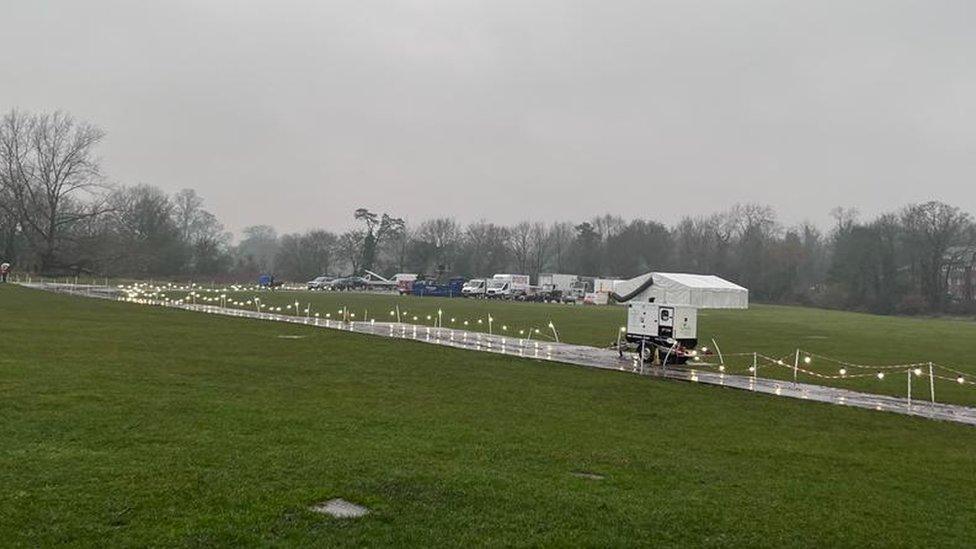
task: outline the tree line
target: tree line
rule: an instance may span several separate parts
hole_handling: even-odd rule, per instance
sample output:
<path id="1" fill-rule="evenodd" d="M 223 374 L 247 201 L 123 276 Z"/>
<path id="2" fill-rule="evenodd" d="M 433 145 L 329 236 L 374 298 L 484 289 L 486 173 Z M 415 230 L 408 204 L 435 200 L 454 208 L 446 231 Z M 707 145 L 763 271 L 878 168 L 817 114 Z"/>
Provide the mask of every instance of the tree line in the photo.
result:
<path id="1" fill-rule="evenodd" d="M 269 225 L 245 227 L 237 244 L 192 188 L 170 195 L 151 185 L 122 186 L 107 184 L 95 150 L 105 133 L 64 113 L 38 114 L 10 110 L 0 121 L 0 257 L 22 271 L 53 275 L 83 275 L 252 281 L 265 272 L 285 280 L 302 281 L 320 275 L 409 272 L 438 276 L 484 276 L 502 272 L 530 273 L 551 272 L 625 278 L 654 270 L 717 274 L 749 288 L 756 301 L 793 303 L 886 313 L 976 312 L 976 226 L 971 215 L 941 201 L 915 204 L 864 221 L 854 209 L 835 209 L 833 226 L 826 232 L 809 223 L 785 224 L 770 206 L 739 204 L 712 215 L 687 217 L 670 226 L 648 219 L 627 220 L 611 213 L 576 222 L 523 222 L 508 226 L 485 221 L 462 224 L 447 216 L 411 224 L 399 217 L 362 208 L 350 213 L 358 228 L 339 234 L 323 229 L 280 235 Z"/>

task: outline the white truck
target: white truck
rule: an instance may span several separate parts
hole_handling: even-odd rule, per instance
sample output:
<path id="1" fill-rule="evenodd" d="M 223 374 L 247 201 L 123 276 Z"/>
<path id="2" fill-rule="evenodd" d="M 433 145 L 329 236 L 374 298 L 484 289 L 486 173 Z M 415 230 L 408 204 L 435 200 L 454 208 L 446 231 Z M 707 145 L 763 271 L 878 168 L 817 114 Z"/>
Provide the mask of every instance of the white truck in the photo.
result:
<path id="1" fill-rule="evenodd" d="M 528 275 L 516 274 L 495 274 L 487 283 L 486 297 L 492 298 L 515 299 L 523 297 L 529 293 L 530 289 L 530 279 Z"/>
<path id="2" fill-rule="evenodd" d="M 548 292 L 556 291 L 567 292 L 573 289 L 574 284 L 579 280 L 578 275 L 550 273 L 539 274 L 538 285 L 541 291 Z"/>
<path id="3" fill-rule="evenodd" d="M 538 281 L 539 293 L 549 299 L 554 299 L 566 302 L 573 302 L 582 300 L 586 292 L 586 282 L 580 279 L 579 275 L 551 273 L 543 273 L 539 275 Z"/>
<path id="4" fill-rule="evenodd" d="M 413 273 L 398 273 L 391 279 L 395 284 L 395 288 L 400 295 L 406 295 L 411 293 L 413 284 L 418 279 L 418 275 Z"/>

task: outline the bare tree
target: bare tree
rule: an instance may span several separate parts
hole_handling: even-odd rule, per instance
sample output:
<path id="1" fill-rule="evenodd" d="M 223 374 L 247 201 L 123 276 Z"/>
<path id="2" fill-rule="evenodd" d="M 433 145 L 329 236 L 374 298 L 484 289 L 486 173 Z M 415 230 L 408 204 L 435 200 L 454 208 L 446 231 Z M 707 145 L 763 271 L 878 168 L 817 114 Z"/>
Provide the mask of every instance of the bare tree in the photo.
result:
<path id="1" fill-rule="evenodd" d="M 17 243 L 21 234 L 21 229 L 18 217 L 14 214 L 15 208 L 5 207 L 4 205 L 9 199 L 1 188 L 0 190 L 0 259 L 8 262 L 12 262 L 16 255 Z"/>
<path id="2" fill-rule="evenodd" d="M 414 231 L 411 231 L 409 227 L 404 227 L 404 229 L 386 239 L 383 248 L 385 255 L 388 259 L 391 268 L 397 272 L 405 272 L 415 268 L 420 271 L 422 269 L 416 265 L 418 263 L 415 251 L 416 243 L 414 239 Z"/>
<path id="3" fill-rule="evenodd" d="M 836 224 L 834 231 L 838 232 L 850 229 L 858 220 L 860 213 L 856 207 L 847 207 L 847 208 L 838 206 L 831 210 L 830 214 L 834 219 Z"/>
<path id="4" fill-rule="evenodd" d="M 917 285 L 931 307 L 937 308 L 942 305 L 946 291 L 949 265 L 953 260 L 949 253 L 951 247 L 962 245 L 972 223 L 969 215 L 950 205 L 935 201 L 908 206 L 902 213 L 902 222 L 905 230 L 906 246 Z"/>
<path id="5" fill-rule="evenodd" d="M 550 227 L 549 231 L 548 247 L 550 251 L 552 269 L 558 272 L 563 272 L 569 268 L 570 262 L 570 255 L 575 237 L 575 232 L 574 225 L 569 222 L 556 222 Z"/>
<path id="6" fill-rule="evenodd" d="M 466 229 L 464 237 L 465 247 L 465 269 L 460 271 L 470 275 L 477 276 L 489 275 L 500 272 L 508 266 L 509 244 L 509 232 L 507 228 L 483 221 L 470 224 Z"/>
<path id="7" fill-rule="evenodd" d="M 697 217 L 684 217 L 673 230 L 676 248 L 680 253 L 676 254 L 677 266 L 681 269 L 693 272 L 714 272 L 716 242 L 718 237 L 714 222 L 711 218 Z"/>
<path id="8" fill-rule="evenodd" d="M 69 115 L 59 111 L 52 114 L 28 114 L 18 111 L 10 111 L 0 121 L 0 191 L 6 198 L 0 204 L 11 215 L 17 218 L 37 257 L 42 271 L 68 267 L 59 257 L 59 252 L 75 224 L 104 212 L 103 203 L 89 200 L 104 189 L 99 162 L 93 151 L 104 135 L 100 129 L 85 122 L 77 122 Z"/>
<path id="9" fill-rule="evenodd" d="M 116 189 L 109 198 L 111 209 L 107 226 L 115 255 L 102 260 L 114 267 L 115 272 L 136 276 L 169 275 L 182 271 L 189 249 L 185 246 L 173 217 L 173 205 L 168 196 L 158 188 L 144 185 Z"/>
<path id="10" fill-rule="evenodd" d="M 353 274 L 359 273 L 361 268 L 362 251 L 360 246 L 365 236 L 362 231 L 349 231 L 339 236 L 336 246 L 336 250 L 339 256 L 348 263 Z"/>
<path id="11" fill-rule="evenodd" d="M 532 225 L 528 222 L 520 222 L 509 230 L 510 237 L 509 244 L 512 256 L 515 262 L 515 267 L 518 273 L 526 273 L 528 269 L 529 257 L 531 253 L 531 239 Z"/>
<path id="12" fill-rule="evenodd" d="M 237 253 L 240 258 L 246 259 L 260 270 L 269 274 L 275 268 L 274 260 L 277 253 L 278 241 L 277 231 L 273 227 L 266 225 L 247 226 L 242 231 L 243 237 L 237 248 Z"/>
<path id="13" fill-rule="evenodd" d="M 462 237 L 461 229 L 453 218 L 436 218 L 422 223 L 417 230 L 415 235 L 414 250 L 419 259 L 420 267 L 427 269 L 433 267 L 436 272 L 445 272 L 452 269 L 457 258 Z"/>
<path id="14" fill-rule="evenodd" d="M 333 268 L 333 257 L 338 238 L 332 233 L 322 230 L 315 230 L 300 234 L 282 235 L 275 261 L 277 272 L 283 277 L 294 280 L 310 279 L 322 275 L 330 274 Z"/>
<path id="15" fill-rule="evenodd" d="M 551 240 L 549 231 L 544 223 L 537 222 L 532 225 L 530 236 L 530 252 L 529 256 L 530 270 L 537 275 L 545 269 L 547 261 L 550 255 L 549 245 Z"/>
<path id="16" fill-rule="evenodd" d="M 590 223 L 603 242 L 617 235 L 625 229 L 627 222 L 620 216 L 607 213 L 593 218 Z"/>

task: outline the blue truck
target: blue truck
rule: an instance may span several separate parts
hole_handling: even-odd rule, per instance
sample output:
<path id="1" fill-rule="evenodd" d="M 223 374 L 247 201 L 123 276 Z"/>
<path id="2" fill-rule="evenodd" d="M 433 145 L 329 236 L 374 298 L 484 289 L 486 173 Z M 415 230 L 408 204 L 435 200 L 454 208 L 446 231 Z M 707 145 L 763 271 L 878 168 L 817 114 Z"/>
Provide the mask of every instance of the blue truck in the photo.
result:
<path id="1" fill-rule="evenodd" d="M 412 285 L 411 294 L 418 296 L 447 297 L 457 297 L 461 296 L 461 289 L 465 282 L 464 278 L 456 277 L 443 284 L 433 280 L 415 280 Z"/>
<path id="2" fill-rule="evenodd" d="M 263 289 L 274 289 L 283 285 L 283 282 L 277 281 L 273 275 L 263 274 L 258 277 L 258 286 Z"/>

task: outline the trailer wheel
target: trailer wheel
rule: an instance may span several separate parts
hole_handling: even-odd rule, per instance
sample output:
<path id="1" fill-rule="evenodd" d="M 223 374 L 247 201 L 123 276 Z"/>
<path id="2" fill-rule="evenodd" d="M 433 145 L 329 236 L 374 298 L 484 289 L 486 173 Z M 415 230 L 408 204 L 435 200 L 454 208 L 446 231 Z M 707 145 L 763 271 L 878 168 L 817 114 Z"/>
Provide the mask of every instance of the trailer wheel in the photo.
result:
<path id="1" fill-rule="evenodd" d="M 653 362 L 654 352 L 655 347 L 652 345 L 644 345 L 639 352 L 640 352 L 643 363 L 648 363 Z"/>

